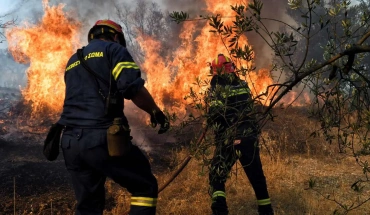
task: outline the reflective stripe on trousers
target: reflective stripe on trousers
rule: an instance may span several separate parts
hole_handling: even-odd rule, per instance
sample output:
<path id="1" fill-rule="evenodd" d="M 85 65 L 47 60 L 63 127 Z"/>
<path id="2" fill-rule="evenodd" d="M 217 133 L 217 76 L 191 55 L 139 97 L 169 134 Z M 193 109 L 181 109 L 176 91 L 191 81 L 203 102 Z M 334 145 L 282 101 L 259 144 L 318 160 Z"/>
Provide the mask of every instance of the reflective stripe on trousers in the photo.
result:
<path id="1" fill-rule="evenodd" d="M 270 198 L 265 199 L 257 200 L 258 205 L 267 205 L 271 204 L 271 202 Z"/>
<path id="2" fill-rule="evenodd" d="M 133 197 L 135 196 L 131 197 L 131 205 L 139 206 L 152 207 L 156 207 L 157 202 L 157 198 L 143 197 Z"/>

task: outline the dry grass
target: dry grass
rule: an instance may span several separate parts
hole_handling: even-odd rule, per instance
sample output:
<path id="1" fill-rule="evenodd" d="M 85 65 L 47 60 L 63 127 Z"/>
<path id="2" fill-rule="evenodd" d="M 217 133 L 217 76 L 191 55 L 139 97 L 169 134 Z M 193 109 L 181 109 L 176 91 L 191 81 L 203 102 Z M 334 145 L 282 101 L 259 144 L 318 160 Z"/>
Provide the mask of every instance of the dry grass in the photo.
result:
<path id="1" fill-rule="evenodd" d="M 338 153 L 335 145 L 329 145 L 319 137 L 308 137 L 317 127 L 317 122 L 306 118 L 301 110 L 296 110 L 284 115 L 280 113 L 280 119 L 271 124 L 267 125 L 262 135 L 261 156 L 271 198 L 277 215 L 295 215 L 299 214 L 316 215 L 332 214 L 337 210 L 339 214 L 344 212 L 336 202 L 323 198 L 329 196 L 339 202 L 347 204 L 360 202 L 361 199 L 370 198 L 370 191 L 367 186 L 360 193 L 352 191 L 351 186 L 358 178 L 364 178 L 361 168 L 356 164 L 355 159 L 348 155 Z M 200 161 L 193 159 L 179 176 L 164 190 L 159 195 L 157 215 L 196 215 L 211 214 L 210 205 L 211 201 L 208 192 L 208 168 L 203 169 Z M 230 215 L 252 215 L 257 214 L 257 206 L 254 193 L 239 163 L 234 167 L 230 178 L 227 183 L 227 198 L 230 211 Z M 110 190 L 113 196 L 117 193 L 118 202 L 117 206 L 104 214 L 122 214 L 129 206 L 129 195 L 121 189 Z M 357 209 L 349 212 L 348 214 L 370 214 L 370 203 L 366 203 Z M 170 178 L 171 172 L 156 175 L 160 186 Z M 176 161 L 182 161 L 188 154 L 188 149 L 183 149 L 174 155 Z M 309 180 L 315 181 L 315 191 L 309 188 Z"/>
<path id="2" fill-rule="evenodd" d="M 287 112 L 279 112 L 276 120 L 265 127 L 261 136 L 261 156 L 271 198 L 277 215 L 321 215 L 332 214 L 336 210 L 342 213 L 338 204 L 324 198 L 328 195 L 341 203 L 350 204 L 359 202 L 365 198 L 370 198 L 370 190 L 367 183 L 360 193 L 352 191 L 351 186 L 358 178 L 364 178 L 362 170 L 356 163 L 355 159 L 349 155 L 339 153 L 335 144 L 329 145 L 320 136 L 313 137 L 309 135 L 318 128 L 315 121 L 307 118 L 302 110 L 297 109 Z M 204 215 L 211 214 L 210 206 L 211 202 L 208 193 L 208 168 L 202 168 L 202 162 L 193 158 L 180 175 L 167 187 L 159 195 L 157 215 Z M 25 197 L 17 196 L 18 214 L 73 214 L 74 200 L 72 189 L 67 192 L 63 190 L 55 193 L 51 192 L 36 196 Z M 239 163 L 234 167 L 230 178 L 227 183 L 227 192 L 230 215 L 252 215 L 257 214 L 257 206 L 254 193 Z M 172 156 L 152 157 L 153 167 L 160 186 L 166 182 L 176 168 L 189 154 L 189 150 L 185 147 L 178 150 L 174 149 Z M 127 191 L 108 180 L 107 185 L 107 206 L 104 215 L 123 215 L 129 208 L 130 195 Z M 354 215 L 370 215 L 370 203 L 366 203 L 359 208 L 348 213 Z M 309 180 L 314 180 L 316 184 L 315 188 L 319 192 L 309 189 Z M 168 165 L 160 168 L 155 166 L 159 161 Z M 9 200 L 7 207 L 11 213 L 13 203 Z M 43 204 L 35 203 L 38 199 L 47 199 Z M 50 208 L 51 200 L 53 201 L 53 209 Z M 20 208 L 19 203 L 23 203 L 24 207 Z M 369 161 L 369 157 L 362 157 Z"/>
<path id="3" fill-rule="evenodd" d="M 354 201 L 359 195 L 351 190 L 350 187 L 357 177 L 362 177 L 361 169 L 358 169 L 354 160 L 349 158 L 337 159 L 322 159 L 308 158 L 305 156 L 296 156 L 281 158 L 276 161 L 272 161 L 271 158 L 262 152 L 262 160 L 271 198 L 277 215 L 282 214 L 290 215 L 305 214 L 332 214 L 337 209 L 339 209 L 338 205 L 331 201 L 327 200 L 320 196 L 314 191 L 308 189 L 308 182 L 312 177 L 316 180 L 318 191 L 335 196 L 338 201 L 343 202 Z M 211 214 L 210 205 L 211 201 L 208 195 L 208 178 L 207 171 L 201 172 L 202 167 L 200 162 L 196 160 L 192 160 L 182 173 L 159 195 L 158 208 L 157 214 L 162 215 L 186 215 Z M 233 173 L 227 184 L 227 188 L 228 202 L 230 210 L 230 215 L 249 215 L 257 214 L 257 207 L 254 193 L 244 173 L 240 168 L 240 164 L 233 166 Z M 119 190 L 119 196 L 126 196 L 119 199 L 120 204 L 110 212 L 105 214 L 120 214 L 128 208 L 129 204 L 129 197 L 127 193 L 123 194 Z M 370 214 L 369 203 L 364 205 L 359 209 L 348 214 Z M 160 185 L 164 183 L 170 176 L 170 174 L 157 176 Z M 370 197 L 370 191 L 368 189 L 363 191 L 363 196 Z M 179 156 L 184 157 L 187 151 L 182 151 Z M 116 192 L 116 190 L 110 192 Z"/>

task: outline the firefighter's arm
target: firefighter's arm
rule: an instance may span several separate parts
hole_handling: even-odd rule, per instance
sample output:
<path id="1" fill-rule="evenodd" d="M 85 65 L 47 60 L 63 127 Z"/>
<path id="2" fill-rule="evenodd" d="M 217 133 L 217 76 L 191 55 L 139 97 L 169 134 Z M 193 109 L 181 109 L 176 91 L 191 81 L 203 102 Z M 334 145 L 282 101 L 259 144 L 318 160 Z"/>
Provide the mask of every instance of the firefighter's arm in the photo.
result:
<path id="1" fill-rule="evenodd" d="M 136 106 L 150 114 L 152 126 L 154 127 L 158 124 L 162 125 L 161 126 L 158 132 L 159 134 L 166 132 L 169 128 L 169 121 L 163 112 L 159 109 L 154 100 L 150 94 L 144 86 L 145 81 L 141 77 L 141 71 L 132 58 L 130 54 L 126 49 L 119 45 L 111 43 L 112 47 L 110 48 L 111 54 L 111 64 L 114 65 L 112 72 L 112 74 L 117 83 L 117 88 L 122 94 L 125 99 L 131 99 Z"/>
<path id="2" fill-rule="evenodd" d="M 131 99 L 134 104 L 138 107 L 146 112 L 151 115 L 153 112 L 157 112 L 161 111 L 157 105 L 156 104 L 153 98 L 146 88 L 143 85 Z"/>
<path id="3" fill-rule="evenodd" d="M 158 132 L 160 135 L 168 130 L 170 126 L 168 118 L 166 116 L 160 109 L 156 104 L 153 98 L 146 88 L 143 85 L 131 99 L 134 104 L 141 109 L 150 114 L 152 127 L 156 127 L 157 124 L 160 124 L 160 128 Z"/>
<path id="4" fill-rule="evenodd" d="M 111 43 L 109 47 L 107 52 L 109 61 L 112 66 L 112 75 L 117 85 L 117 90 L 122 94 L 125 99 L 130 99 L 135 96 L 138 92 L 144 85 L 145 81 L 141 77 L 141 72 L 138 66 L 134 61 L 127 49 L 116 43 Z"/>

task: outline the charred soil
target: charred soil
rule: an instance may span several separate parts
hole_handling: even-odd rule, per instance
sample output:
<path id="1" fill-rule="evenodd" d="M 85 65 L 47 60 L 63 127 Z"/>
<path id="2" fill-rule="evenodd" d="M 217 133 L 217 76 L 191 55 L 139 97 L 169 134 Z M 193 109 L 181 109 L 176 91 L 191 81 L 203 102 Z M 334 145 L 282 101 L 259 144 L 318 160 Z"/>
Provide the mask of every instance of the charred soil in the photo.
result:
<path id="1" fill-rule="evenodd" d="M 43 138 L 46 134 L 24 134 L 17 134 L 18 137 L 11 140 L 6 140 L 0 137 L 0 214 L 14 214 L 14 210 L 18 214 L 50 214 L 52 209 L 52 214 L 73 214 L 73 210 L 75 205 L 75 199 L 69 174 L 65 167 L 61 151 L 56 161 L 47 161 L 42 153 L 42 144 Z M 152 164 L 153 172 L 156 174 L 167 170 L 170 165 L 170 155 L 166 155 L 163 151 L 170 151 L 170 149 L 158 144 L 155 148 L 145 149 L 153 152 L 149 153 L 145 151 Z M 107 211 L 115 207 L 116 201 L 111 194 L 107 194 L 107 198 L 106 205 Z M 112 185 L 118 188 L 118 185 Z"/>
<path id="2" fill-rule="evenodd" d="M 1 98 L 0 101 L 0 215 L 13 214 L 73 214 L 75 203 L 74 193 L 69 174 L 65 167 L 63 156 L 61 151 L 56 161 L 48 162 L 42 153 L 43 141 L 46 136 L 48 125 L 52 125 L 50 120 L 44 120 L 43 122 L 31 123 L 27 117 L 19 115 L 19 112 L 25 112 L 24 107 L 18 103 L 19 92 L 15 91 L 7 91 L 0 89 Z M 156 174 L 167 170 L 171 161 L 171 153 L 167 153 L 173 149 L 174 145 L 168 144 L 162 140 L 168 140 L 168 136 L 158 136 L 155 131 L 147 126 L 143 123 L 133 123 L 132 129 L 135 143 L 141 147 L 152 163 L 153 172 Z M 106 207 L 107 211 L 115 207 L 117 199 L 112 195 L 107 192 Z M 119 185 L 112 185 L 117 189 Z"/>

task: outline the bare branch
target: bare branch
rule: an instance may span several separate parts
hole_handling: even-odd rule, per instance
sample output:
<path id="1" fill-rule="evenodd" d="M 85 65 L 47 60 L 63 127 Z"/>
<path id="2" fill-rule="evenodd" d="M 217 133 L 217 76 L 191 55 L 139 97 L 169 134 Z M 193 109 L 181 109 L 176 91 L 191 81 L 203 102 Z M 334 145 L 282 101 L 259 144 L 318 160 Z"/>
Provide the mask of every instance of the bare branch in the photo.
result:
<path id="1" fill-rule="evenodd" d="M 370 46 L 364 46 L 354 45 L 354 46 L 348 49 L 343 52 L 338 54 L 325 62 L 322 63 L 313 67 L 313 68 L 309 69 L 301 74 L 301 75 L 296 76 L 295 80 L 294 80 L 287 86 L 286 87 L 278 97 L 273 101 L 271 103 L 264 112 L 265 114 L 271 110 L 282 97 L 286 94 L 297 84 L 305 78 L 326 66 L 329 65 L 344 56 L 354 54 L 366 52 L 370 52 Z M 370 33 L 365 34 L 370 36 Z"/>
<path id="2" fill-rule="evenodd" d="M 366 41 L 366 39 L 370 37 L 370 31 L 368 32 L 358 41 L 357 45 L 360 45 Z"/>
<path id="3" fill-rule="evenodd" d="M 0 43 L 4 42 L 6 40 L 2 40 L 1 38 L 5 38 L 5 35 L 3 33 L 3 29 L 7 28 L 11 26 L 14 26 L 15 25 L 15 21 L 17 20 L 13 19 L 12 20 L 2 23 L 0 21 Z"/>

